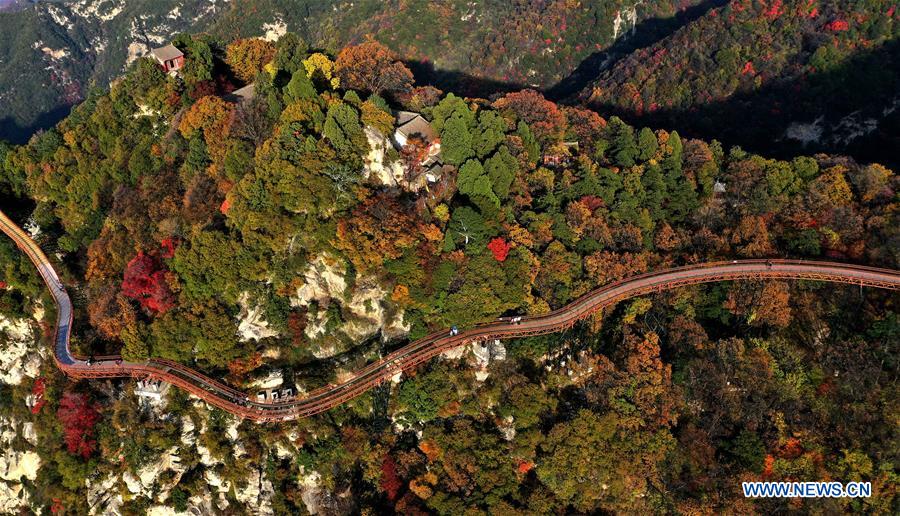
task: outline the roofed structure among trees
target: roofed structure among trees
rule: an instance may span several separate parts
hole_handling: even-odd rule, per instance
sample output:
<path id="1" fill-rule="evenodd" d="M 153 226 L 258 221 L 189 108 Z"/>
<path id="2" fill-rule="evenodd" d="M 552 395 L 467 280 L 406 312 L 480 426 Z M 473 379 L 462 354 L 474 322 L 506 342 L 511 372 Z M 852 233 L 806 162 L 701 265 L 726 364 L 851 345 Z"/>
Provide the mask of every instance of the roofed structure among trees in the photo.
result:
<path id="1" fill-rule="evenodd" d="M 166 73 L 176 71 L 184 66 L 184 54 L 177 48 L 174 45 L 170 44 L 162 47 L 152 49 L 150 53 L 162 67 Z"/>
<path id="2" fill-rule="evenodd" d="M 396 111 L 397 127 L 394 134 L 394 138 L 398 146 L 402 147 L 406 145 L 411 137 L 416 136 L 420 137 L 426 144 L 430 144 L 437 139 L 437 134 L 434 130 L 431 125 L 421 114 L 408 111 Z"/>

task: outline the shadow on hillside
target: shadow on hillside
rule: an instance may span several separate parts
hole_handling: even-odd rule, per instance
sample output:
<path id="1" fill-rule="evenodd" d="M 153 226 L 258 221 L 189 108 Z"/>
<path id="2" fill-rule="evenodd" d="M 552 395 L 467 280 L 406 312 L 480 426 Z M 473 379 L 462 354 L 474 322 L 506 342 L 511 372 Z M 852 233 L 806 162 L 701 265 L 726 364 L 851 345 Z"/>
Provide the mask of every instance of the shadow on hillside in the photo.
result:
<path id="1" fill-rule="evenodd" d="M 900 165 L 900 156 L 896 151 L 900 146 L 900 105 L 890 113 L 883 112 L 896 100 L 900 101 L 900 40 L 893 40 L 874 50 L 860 53 L 828 71 L 790 80 L 773 81 L 756 90 L 734 94 L 726 100 L 680 109 L 660 110 L 650 113 L 639 113 L 613 105 L 595 103 L 589 106 L 605 116 L 617 115 L 631 124 L 656 128 L 675 129 L 684 136 L 718 140 L 727 146 L 739 145 L 746 150 L 774 157 L 787 158 L 819 152 L 845 153 L 862 162 L 878 162 L 895 169 Z M 829 126 L 833 126 L 846 116 L 855 113 L 858 120 L 874 118 L 883 120 L 874 131 L 847 144 L 834 141 L 804 144 L 782 137 L 793 122 L 809 123 L 823 115 L 824 139 L 830 136 Z"/>
<path id="2" fill-rule="evenodd" d="M 16 197 L 0 193 L 0 209 L 17 224 L 24 224 L 25 220 L 31 215 L 35 208 L 35 202 L 29 199 Z"/>
<path id="3" fill-rule="evenodd" d="M 423 63 L 419 61 L 404 61 L 407 67 L 413 72 L 417 86 L 431 85 L 447 93 L 452 92 L 458 96 L 462 96 L 492 99 L 505 93 L 522 90 L 529 87 L 520 83 L 500 81 L 483 77 L 479 77 L 463 71 L 453 70 L 436 69 L 431 62 Z"/>
<path id="4" fill-rule="evenodd" d="M 682 27 L 706 14 L 709 10 L 726 4 L 729 0 L 707 0 L 678 12 L 675 16 L 668 18 L 649 18 L 638 23 L 629 36 L 624 35 L 606 50 L 595 52 L 582 61 L 570 75 L 544 91 L 546 97 L 557 102 L 564 101 L 589 85 L 604 70 L 623 57 L 639 49 L 648 47 L 669 36 Z"/>
<path id="5" fill-rule="evenodd" d="M 683 26 L 700 17 L 711 9 L 726 4 L 728 0 L 707 0 L 679 12 L 675 16 L 668 18 L 652 18 L 641 21 L 634 29 L 623 35 L 608 49 L 596 52 L 585 58 L 568 76 L 549 88 L 540 89 L 548 99 L 560 102 L 589 85 L 603 69 L 635 50 L 649 46 L 667 37 Z M 444 91 L 472 97 L 493 98 L 508 92 L 521 90 L 530 86 L 515 82 L 508 82 L 476 76 L 464 71 L 435 69 L 433 63 L 423 63 L 419 61 L 405 61 L 406 65 L 413 71 L 418 85 L 432 85 Z"/>
<path id="6" fill-rule="evenodd" d="M 0 139 L 15 144 L 23 144 L 27 142 L 33 134 L 40 130 L 49 128 L 54 126 L 69 114 L 73 106 L 71 105 L 63 105 L 41 114 L 34 123 L 26 126 L 21 125 L 11 117 L 8 116 L 0 119 Z"/>

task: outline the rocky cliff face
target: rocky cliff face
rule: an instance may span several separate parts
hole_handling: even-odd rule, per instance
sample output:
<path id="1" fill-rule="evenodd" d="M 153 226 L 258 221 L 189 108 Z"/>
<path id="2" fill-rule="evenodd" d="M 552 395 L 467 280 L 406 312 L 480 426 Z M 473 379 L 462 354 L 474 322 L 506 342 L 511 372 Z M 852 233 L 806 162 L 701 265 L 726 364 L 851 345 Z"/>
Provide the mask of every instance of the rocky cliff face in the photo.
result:
<path id="1" fill-rule="evenodd" d="M 309 321 L 305 331 L 308 338 L 319 345 L 313 353 L 317 358 L 325 358 L 345 350 L 351 345 L 362 341 L 380 332 L 385 340 L 398 337 L 409 331 L 409 327 L 403 323 L 403 312 L 392 304 L 388 294 L 374 277 L 357 277 L 352 284 L 348 284 L 345 267 L 342 261 L 330 256 L 318 256 L 309 266 L 303 275 L 303 284 L 292 298 L 292 306 L 307 308 Z"/>
<path id="2" fill-rule="evenodd" d="M 38 376 L 41 363 L 47 354 L 47 350 L 35 345 L 35 330 L 32 321 L 25 319 L 7 319 L 0 313 L 0 383 L 11 385 L 19 385 L 26 378 L 34 378 Z"/>
<path id="3" fill-rule="evenodd" d="M 34 449 L 38 442 L 33 423 L 19 420 L 9 415 L 0 414 L 0 494 L 0 513 L 8 514 L 17 512 L 30 506 L 30 496 L 25 486 L 25 481 L 33 481 L 36 477 L 42 461 Z M 0 314 L 0 383 L 8 385 L 18 385 L 30 378 L 36 378 L 39 374 L 42 361 L 46 355 L 46 351 L 38 349 L 33 321 L 26 319 L 9 319 Z M 23 400 L 12 400 L 13 404 Z"/>

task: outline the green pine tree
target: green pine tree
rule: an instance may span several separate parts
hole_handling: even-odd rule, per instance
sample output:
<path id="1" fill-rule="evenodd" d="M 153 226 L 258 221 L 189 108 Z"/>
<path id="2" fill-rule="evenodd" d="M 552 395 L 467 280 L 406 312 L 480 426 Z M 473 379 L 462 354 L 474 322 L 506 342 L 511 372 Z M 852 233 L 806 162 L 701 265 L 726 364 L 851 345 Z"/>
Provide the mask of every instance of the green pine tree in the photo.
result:
<path id="1" fill-rule="evenodd" d="M 472 135 L 468 126 L 464 119 L 458 116 L 454 116 L 446 121 L 441 132 L 441 155 L 446 162 L 453 165 L 460 165 L 475 154 L 472 148 Z"/>

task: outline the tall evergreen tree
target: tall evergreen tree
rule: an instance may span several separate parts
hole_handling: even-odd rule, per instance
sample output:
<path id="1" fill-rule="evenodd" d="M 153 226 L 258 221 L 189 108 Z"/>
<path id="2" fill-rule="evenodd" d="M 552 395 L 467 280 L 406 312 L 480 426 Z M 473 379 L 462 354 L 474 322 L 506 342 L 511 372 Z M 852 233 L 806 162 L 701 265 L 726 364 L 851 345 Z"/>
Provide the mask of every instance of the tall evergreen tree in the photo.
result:
<path id="1" fill-rule="evenodd" d="M 658 221 L 665 218 L 665 204 L 668 193 L 667 185 L 660 166 L 656 164 L 648 164 L 641 178 L 641 181 L 646 194 L 645 201 L 645 205 L 648 209 L 653 220 Z"/>
<path id="2" fill-rule="evenodd" d="M 476 155 L 479 159 L 483 159 L 496 149 L 505 139 L 506 123 L 504 119 L 497 113 L 491 110 L 485 110 L 480 112 L 475 136 L 473 140 L 473 146 Z"/>
<path id="3" fill-rule="evenodd" d="M 285 86 L 284 93 L 285 101 L 288 103 L 296 102 L 300 100 L 320 100 L 312 82 L 306 73 L 305 69 L 301 68 L 293 73 L 290 82 Z"/>
<path id="4" fill-rule="evenodd" d="M 445 122 L 441 135 L 441 155 L 447 163 L 454 165 L 460 165 L 475 154 L 472 148 L 472 135 L 469 127 L 463 117 L 459 116 L 453 116 Z"/>
<path id="5" fill-rule="evenodd" d="M 639 131 L 638 139 L 639 159 L 646 162 L 647 161 L 654 157 L 658 149 L 658 144 L 657 139 L 653 132 L 649 128 L 645 127 Z"/>
<path id="6" fill-rule="evenodd" d="M 682 145 L 679 135 L 673 131 L 669 136 L 667 143 L 669 151 L 662 163 L 669 194 L 666 209 L 668 218 L 673 222 L 679 222 L 686 219 L 696 208 L 698 204 L 696 191 L 691 183 L 683 173 L 682 164 Z"/>
<path id="7" fill-rule="evenodd" d="M 638 149 L 635 141 L 633 128 L 625 123 L 617 117 L 612 117 L 609 124 L 612 131 L 612 138 L 610 155 L 614 163 L 621 167 L 629 167 L 635 165 L 635 159 L 638 155 Z"/>
<path id="8" fill-rule="evenodd" d="M 486 161 L 484 167 L 487 174 L 491 181 L 494 193 L 501 199 L 506 199 L 509 194 L 509 190 L 516 173 L 517 160 L 512 155 L 504 144 L 493 156 Z"/>
<path id="9" fill-rule="evenodd" d="M 533 133 L 527 123 L 520 120 L 517 125 L 516 133 L 521 139 L 529 159 L 532 163 L 537 162 L 540 157 L 540 147 Z"/>

